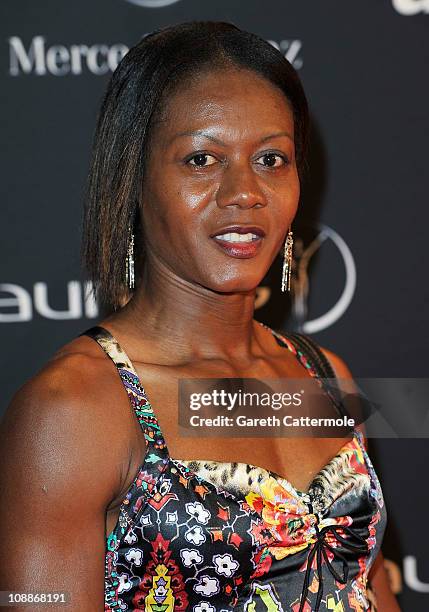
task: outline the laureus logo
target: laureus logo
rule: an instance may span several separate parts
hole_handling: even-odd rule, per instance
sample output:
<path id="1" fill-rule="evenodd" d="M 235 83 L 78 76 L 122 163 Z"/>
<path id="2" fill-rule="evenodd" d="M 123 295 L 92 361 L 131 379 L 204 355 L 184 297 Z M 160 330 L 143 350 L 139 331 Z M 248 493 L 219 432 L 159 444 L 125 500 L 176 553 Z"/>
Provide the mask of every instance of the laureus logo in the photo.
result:
<path id="1" fill-rule="evenodd" d="M 333 229 L 319 222 L 316 227 L 303 226 L 303 230 L 311 230 L 312 237 L 310 241 L 302 239 L 300 228 L 294 234 L 292 286 L 292 315 L 299 330 L 308 334 L 316 333 L 332 326 L 340 319 L 347 310 L 353 298 L 356 287 L 356 265 L 351 251 L 343 238 Z M 338 297 L 333 297 L 332 302 L 323 313 L 315 317 L 310 314 L 310 302 L 312 287 L 312 281 L 310 273 L 310 266 L 313 259 L 320 251 L 321 261 L 318 272 L 323 278 L 332 273 L 339 279 L 340 289 Z M 271 297 L 271 288 L 266 286 L 259 286 L 257 292 L 255 307 L 259 308 L 265 305 Z M 326 266 L 325 249 L 330 257 L 329 264 Z"/>
<path id="2" fill-rule="evenodd" d="M 150 8 L 159 8 L 171 5 L 179 1 L 180 0 L 126 0 L 132 4 L 139 6 Z"/>
<path id="3" fill-rule="evenodd" d="M 331 326 L 342 317 L 348 308 L 354 296 L 356 285 L 356 267 L 352 253 L 345 241 L 336 231 L 324 224 L 318 223 L 316 228 L 316 234 L 308 245 L 298 236 L 295 252 L 297 256 L 294 286 L 294 297 L 292 307 L 293 315 L 304 333 L 310 334 L 318 332 Z M 343 274 L 342 289 L 339 296 L 326 312 L 315 318 L 310 318 L 309 307 L 310 280 L 309 269 L 311 259 L 323 248 L 328 247 L 335 253 L 334 257 L 338 262 L 338 275 L 343 267 Z M 333 269 L 330 264 L 328 273 L 333 273 Z M 337 266 L 334 260 L 334 270 Z"/>
<path id="4" fill-rule="evenodd" d="M 393 6 L 399 13 L 406 16 L 410 16 L 415 15 L 419 13 L 424 13 L 429 14 L 429 0 L 392 0 Z"/>

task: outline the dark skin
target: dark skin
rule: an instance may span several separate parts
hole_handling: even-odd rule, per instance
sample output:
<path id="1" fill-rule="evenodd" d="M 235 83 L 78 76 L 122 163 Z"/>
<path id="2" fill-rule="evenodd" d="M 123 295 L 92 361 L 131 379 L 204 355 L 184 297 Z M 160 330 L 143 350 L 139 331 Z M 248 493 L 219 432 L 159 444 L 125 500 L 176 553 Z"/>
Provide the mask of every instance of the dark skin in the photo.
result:
<path id="1" fill-rule="evenodd" d="M 305 492 L 316 474 L 338 451 L 348 438 L 266 438 L 244 439 L 206 438 L 202 449 L 200 440 L 177 435 L 177 385 L 179 378 L 242 377 L 270 378 L 309 376 L 296 358 L 253 319 L 256 289 L 282 246 L 287 231 L 297 211 L 300 187 L 295 158 L 294 125 L 290 103 L 271 83 L 250 71 L 231 69 L 202 75 L 174 94 L 154 128 L 141 204 L 145 230 L 145 275 L 142 283 L 124 309 L 100 322 L 115 336 L 133 363 L 156 412 L 172 458 L 246 462 L 264 467 L 286 477 L 295 487 Z M 19 390 L 7 412 L 2 429 L 4 456 L 0 486 L 5 495 L 0 522 L 5 528 L 3 554 L 9 563 L 0 589 L 69 591 L 74 605 L 60 608 L 95 610 L 103 606 L 104 539 L 117 522 L 119 506 L 145 455 L 145 442 L 113 364 L 93 340 L 81 336 L 63 347 L 41 371 Z M 259 225 L 266 231 L 262 247 L 254 258 L 242 259 L 229 256 L 209 237 L 214 231 L 232 224 Z M 387 585 L 381 552 L 370 574 L 383 612 L 400 610 Z M 323 348 L 339 377 L 353 380 L 350 371 L 338 356 Z M 15 530 L 16 511 L 19 507 L 19 529 Z"/>

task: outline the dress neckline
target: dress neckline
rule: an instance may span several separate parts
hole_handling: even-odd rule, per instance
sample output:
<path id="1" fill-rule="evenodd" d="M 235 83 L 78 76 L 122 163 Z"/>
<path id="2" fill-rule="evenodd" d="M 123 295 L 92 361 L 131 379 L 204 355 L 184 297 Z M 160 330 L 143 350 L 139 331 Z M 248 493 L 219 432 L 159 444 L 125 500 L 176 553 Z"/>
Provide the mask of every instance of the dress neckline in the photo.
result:
<path id="1" fill-rule="evenodd" d="M 359 443 L 358 434 L 358 430 L 354 430 L 353 437 L 349 439 L 313 477 L 306 491 L 303 490 L 294 485 L 289 479 L 281 475 L 277 472 L 264 467 L 237 461 L 238 462 L 227 462 L 202 459 L 190 460 L 183 460 L 176 458 L 170 457 L 175 464 L 187 469 L 189 469 L 187 464 L 194 461 L 204 463 L 211 463 L 226 467 L 236 463 L 239 466 L 247 466 L 257 470 L 265 474 L 267 478 L 275 480 L 277 484 L 284 489 L 292 493 L 295 497 L 303 499 L 307 501 L 310 499 L 313 488 L 324 472 L 328 470 L 335 462 L 338 458 L 346 454 L 350 451 L 362 452 L 362 448 Z"/>
<path id="2" fill-rule="evenodd" d="M 190 472 L 189 468 L 178 459 L 171 457 L 167 445 L 164 441 L 163 435 L 152 403 L 132 362 L 122 346 L 109 330 L 102 326 L 95 326 L 80 334 L 93 337 L 115 365 L 123 382 L 127 384 L 123 374 L 125 370 L 133 375 L 132 385 L 139 389 L 139 394 L 144 398 L 146 410 L 149 409 L 151 413 L 151 426 L 157 434 L 158 438 L 164 442 L 161 447 L 163 451 L 164 463 L 170 459 Z M 352 449 L 365 453 L 361 432 L 354 427 L 352 437 L 344 443 L 331 459 L 314 475 L 306 492 L 294 486 L 289 479 L 275 472 L 264 467 L 251 464 L 245 464 L 264 471 L 286 489 L 294 493 L 297 497 L 309 501 L 310 493 L 317 480 L 325 470 L 329 469 L 337 459 Z M 269 330 L 279 345 L 290 350 L 311 376 L 320 379 L 317 371 L 290 339 L 276 331 L 264 323 L 256 321 L 263 327 Z M 236 462 L 214 462 L 228 465 L 232 463 L 244 464 L 238 461 Z M 137 416 L 142 426 L 140 415 L 136 409 Z M 198 459 L 197 461 L 212 461 L 210 460 Z M 151 440 L 145 435 L 147 442 Z"/>

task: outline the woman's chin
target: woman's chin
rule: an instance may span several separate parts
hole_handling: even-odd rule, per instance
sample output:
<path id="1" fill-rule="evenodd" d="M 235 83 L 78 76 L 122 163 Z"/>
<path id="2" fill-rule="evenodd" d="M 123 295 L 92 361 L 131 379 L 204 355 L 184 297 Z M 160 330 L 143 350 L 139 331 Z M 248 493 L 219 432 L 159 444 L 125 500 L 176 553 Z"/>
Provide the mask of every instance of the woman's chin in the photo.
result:
<path id="1" fill-rule="evenodd" d="M 208 283 L 207 287 L 214 291 L 224 294 L 249 293 L 255 293 L 261 281 L 260 275 L 256 278 L 246 279 L 244 278 L 212 279 L 212 282 Z"/>

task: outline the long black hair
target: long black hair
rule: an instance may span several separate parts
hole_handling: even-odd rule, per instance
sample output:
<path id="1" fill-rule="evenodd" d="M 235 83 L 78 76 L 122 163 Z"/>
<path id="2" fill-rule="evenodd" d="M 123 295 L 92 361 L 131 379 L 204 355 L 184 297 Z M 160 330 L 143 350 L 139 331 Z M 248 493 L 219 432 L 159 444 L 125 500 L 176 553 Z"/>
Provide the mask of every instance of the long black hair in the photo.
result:
<path id="1" fill-rule="evenodd" d="M 229 66 L 247 68 L 264 77 L 283 92 L 291 105 L 294 117 L 296 160 L 300 176 L 304 167 L 308 134 L 308 110 L 306 98 L 297 73 L 285 57 L 272 45 L 257 35 L 244 31 L 229 23 L 194 21 L 160 29 L 146 36 L 126 54 L 111 77 L 101 105 L 94 138 L 84 211 L 81 254 L 84 267 L 93 285 L 94 294 L 98 301 L 112 310 L 120 308 L 130 296 L 125 277 L 125 264 L 128 241 L 128 226 L 132 227 L 135 233 L 136 285 L 141 277 L 144 257 L 139 205 L 144 178 L 145 160 L 151 127 L 165 100 L 191 77 L 211 70 Z"/>

